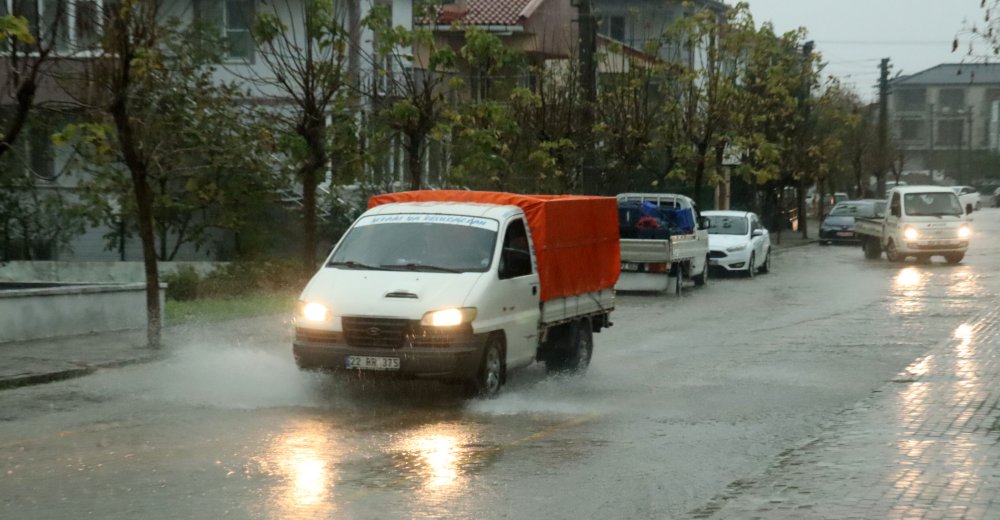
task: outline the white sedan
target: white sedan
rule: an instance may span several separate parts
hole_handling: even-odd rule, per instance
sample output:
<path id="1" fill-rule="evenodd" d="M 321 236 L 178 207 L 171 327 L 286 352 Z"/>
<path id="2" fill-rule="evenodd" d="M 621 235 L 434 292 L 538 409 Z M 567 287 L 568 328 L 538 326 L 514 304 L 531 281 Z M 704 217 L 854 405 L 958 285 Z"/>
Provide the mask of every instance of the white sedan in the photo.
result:
<path id="1" fill-rule="evenodd" d="M 961 203 L 967 214 L 980 210 L 980 195 L 976 187 L 970 186 L 951 186 L 952 190 L 958 195 Z"/>
<path id="2" fill-rule="evenodd" d="M 710 266 L 730 272 L 740 272 L 751 278 L 756 274 L 769 272 L 771 247 L 768 230 L 762 225 L 759 218 L 755 213 L 743 211 L 706 211 L 701 214 L 709 219 L 709 248 Z"/>

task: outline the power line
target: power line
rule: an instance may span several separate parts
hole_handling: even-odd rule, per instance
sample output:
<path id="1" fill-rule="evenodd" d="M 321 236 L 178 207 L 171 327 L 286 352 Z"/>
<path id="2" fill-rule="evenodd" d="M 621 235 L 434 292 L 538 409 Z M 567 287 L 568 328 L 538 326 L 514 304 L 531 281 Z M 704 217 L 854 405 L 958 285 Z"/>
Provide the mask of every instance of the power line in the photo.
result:
<path id="1" fill-rule="evenodd" d="M 951 42 L 946 40 L 882 40 L 817 40 L 817 43 L 833 45 L 878 45 L 911 46 L 936 45 L 950 46 Z"/>

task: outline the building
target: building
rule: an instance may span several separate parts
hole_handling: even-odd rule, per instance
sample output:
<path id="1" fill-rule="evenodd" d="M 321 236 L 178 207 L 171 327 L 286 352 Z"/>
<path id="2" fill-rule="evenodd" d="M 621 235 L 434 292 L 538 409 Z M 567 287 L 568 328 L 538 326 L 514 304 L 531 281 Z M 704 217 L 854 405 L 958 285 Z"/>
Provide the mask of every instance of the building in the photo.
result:
<path id="1" fill-rule="evenodd" d="M 983 175 L 992 155 L 1000 151 L 1000 64 L 942 64 L 914 74 L 898 77 L 890 81 L 888 109 L 894 139 L 897 144 L 897 156 L 893 158 L 896 163 L 902 163 L 902 171 L 922 174 L 922 178 L 940 182 L 969 183 Z"/>

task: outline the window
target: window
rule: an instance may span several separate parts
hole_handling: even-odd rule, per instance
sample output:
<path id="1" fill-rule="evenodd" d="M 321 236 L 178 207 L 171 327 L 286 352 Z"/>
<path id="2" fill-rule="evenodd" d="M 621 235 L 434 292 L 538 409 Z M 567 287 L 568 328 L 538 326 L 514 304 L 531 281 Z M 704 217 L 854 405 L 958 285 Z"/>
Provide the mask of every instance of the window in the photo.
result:
<path id="1" fill-rule="evenodd" d="M 926 89 L 922 88 L 902 88 L 895 93 L 896 105 L 897 110 L 902 111 L 922 111 L 926 109 Z"/>
<path id="2" fill-rule="evenodd" d="M 920 141 L 925 139 L 925 122 L 920 119 L 904 119 L 900 121 L 900 139 L 904 141 Z"/>
<path id="3" fill-rule="evenodd" d="M 51 46 L 56 53 L 63 54 L 96 49 L 100 42 L 102 18 L 100 14 L 106 3 L 110 5 L 110 0 L 0 0 L 0 15 L 12 14 L 25 17 L 34 36 L 46 47 Z M 2 48 L 7 49 L 7 41 Z"/>
<path id="4" fill-rule="evenodd" d="M 499 279 L 510 279 L 529 275 L 533 272 L 529 242 L 523 219 L 516 219 L 509 224 L 504 237 L 499 274 Z"/>
<path id="5" fill-rule="evenodd" d="M 609 24 L 608 33 L 609 37 L 620 42 L 625 42 L 625 18 L 622 16 L 614 16 L 609 18 Z"/>
<path id="6" fill-rule="evenodd" d="M 37 176 L 44 179 L 50 180 L 55 177 L 55 171 L 52 150 L 51 137 L 47 128 L 32 127 L 28 133 L 27 138 L 28 155 L 27 160 L 33 173 Z"/>
<path id="7" fill-rule="evenodd" d="M 964 131 L 965 121 L 961 119 L 953 119 L 951 120 L 942 120 L 938 122 L 936 136 L 936 144 L 944 146 L 961 146 L 964 141 Z"/>
<path id="8" fill-rule="evenodd" d="M 945 113 L 962 111 L 966 109 L 965 102 L 965 89 L 943 89 L 939 91 L 938 100 L 939 98 L 939 109 Z"/>
<path id="9" fill-rule="evenodd" d="M 226 56 L 229 58 L 253 61 L 255 45 L 251 32 L 251 27 L 254 16 L 254 0 L 226 0 L 222 2 L 215 0 L 197 0 L 195 6 L 195 16 L 200 20 L 219 28 L 227 43 Z"/>

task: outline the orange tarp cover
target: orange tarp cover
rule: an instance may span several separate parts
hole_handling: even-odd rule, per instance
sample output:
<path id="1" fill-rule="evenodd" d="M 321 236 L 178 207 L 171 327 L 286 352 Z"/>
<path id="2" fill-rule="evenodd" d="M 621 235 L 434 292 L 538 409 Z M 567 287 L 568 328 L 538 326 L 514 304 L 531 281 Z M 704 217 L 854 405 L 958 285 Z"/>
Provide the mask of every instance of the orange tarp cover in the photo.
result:
<path id="1" fill-rule="evenodd" d="M 617 203 L 616 198 L 562 195 L 521 195 L 497 192 L 446 190 L 428 190 L 392 193 L 374 196 L 369 200 L 369 208 L 389 203 L 442 202 L 473 203 L 517 206 L 525 212 L 537 258 L 541 288 L 540 300 L 544 301 L 612 288 L 619 277 L 620 264 Z"/>

